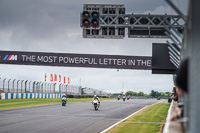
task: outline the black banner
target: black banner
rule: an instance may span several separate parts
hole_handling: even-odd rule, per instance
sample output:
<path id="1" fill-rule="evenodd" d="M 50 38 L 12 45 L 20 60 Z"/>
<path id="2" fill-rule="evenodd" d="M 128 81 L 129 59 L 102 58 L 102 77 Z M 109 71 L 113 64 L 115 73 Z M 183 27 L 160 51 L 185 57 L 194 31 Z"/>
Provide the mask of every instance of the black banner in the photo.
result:
<path id="1" fill-rule="evenodd" d="M 34 52 L 30 52 L 10 51 L 0 51 L 0 64 L 8 64 L 29 65 L 34 65 L 51 66 L 55 66 L 76 67 L 84 67 L 101 68 L 105 68 L 126 69 L 138 69 L 151 70 L 151 67 L 152 57 L 140 56 L 129 56 L 111 55 L 107 55 L 87 54 L 80 54 L 60 53 L 50 53 Z"/>

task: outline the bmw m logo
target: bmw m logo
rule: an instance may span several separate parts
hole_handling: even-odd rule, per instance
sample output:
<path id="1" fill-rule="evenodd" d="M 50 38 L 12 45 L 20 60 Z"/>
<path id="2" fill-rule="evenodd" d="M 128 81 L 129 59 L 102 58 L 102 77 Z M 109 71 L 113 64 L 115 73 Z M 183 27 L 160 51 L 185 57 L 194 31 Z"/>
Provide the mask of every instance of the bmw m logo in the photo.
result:
<path id="1" fill-rule="evenodd" d="M 6 55 L 3 60 L 17 60 L 17 55 Z"/>

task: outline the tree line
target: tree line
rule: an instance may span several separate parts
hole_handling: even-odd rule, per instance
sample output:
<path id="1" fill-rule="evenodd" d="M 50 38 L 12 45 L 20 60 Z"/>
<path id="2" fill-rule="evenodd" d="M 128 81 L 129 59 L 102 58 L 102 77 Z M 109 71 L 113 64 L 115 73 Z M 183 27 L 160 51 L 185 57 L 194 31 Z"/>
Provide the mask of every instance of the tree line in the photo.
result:
<path id="1" fill-rule="evenodd" d="M 129 95 L 132 96 L 142 96 L 155 98 L 159 97 L 163 98 L 161 97 L 166 98 L 170 96 L 170 92 L 160 92 L 152 90 L 151 89 L 151 93 L 149 94 L 147 94 L 141 91 L 137 93 L 138 92 L 128 91 L 124 94 L 127 96 Z"/>

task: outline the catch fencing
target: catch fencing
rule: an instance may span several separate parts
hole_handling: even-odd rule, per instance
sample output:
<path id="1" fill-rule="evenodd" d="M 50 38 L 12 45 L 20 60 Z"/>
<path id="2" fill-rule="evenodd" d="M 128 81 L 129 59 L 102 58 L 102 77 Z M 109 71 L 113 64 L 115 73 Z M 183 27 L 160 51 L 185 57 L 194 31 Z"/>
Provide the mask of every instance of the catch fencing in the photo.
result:
<path id="1" fill-rule="evenodd" d="M 110 94 L 101 90 L 85 87 L 73 85 L 64 84 L 60 83 L 61 84 L 50 82 L 52 83 L 46 82 L 41 82 L 25 80 L 7 79 L 6 78 L 2 79 L 0 77 L 0 93 L 1 99 L 5 99 L 26 98 L 58 98 L 62 95 L 65 94 L 69 97 L 92 97 L 93 95 L 97 95 L 100 97 L 108 97 L 111 95 Z"/>

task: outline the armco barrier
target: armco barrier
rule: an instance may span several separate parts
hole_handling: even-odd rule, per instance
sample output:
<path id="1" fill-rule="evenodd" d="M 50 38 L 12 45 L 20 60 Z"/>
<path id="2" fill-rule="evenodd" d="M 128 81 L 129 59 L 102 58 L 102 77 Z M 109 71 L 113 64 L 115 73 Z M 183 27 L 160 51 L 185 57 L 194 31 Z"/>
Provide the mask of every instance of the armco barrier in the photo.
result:
<path id="1" fill-rule="evenodd" d="M 54 94 L 46 93 L 1 93 L 1 99 L 28 99 L 43 98 L 61 98 L 63 94 L 53 93 Z"/>

